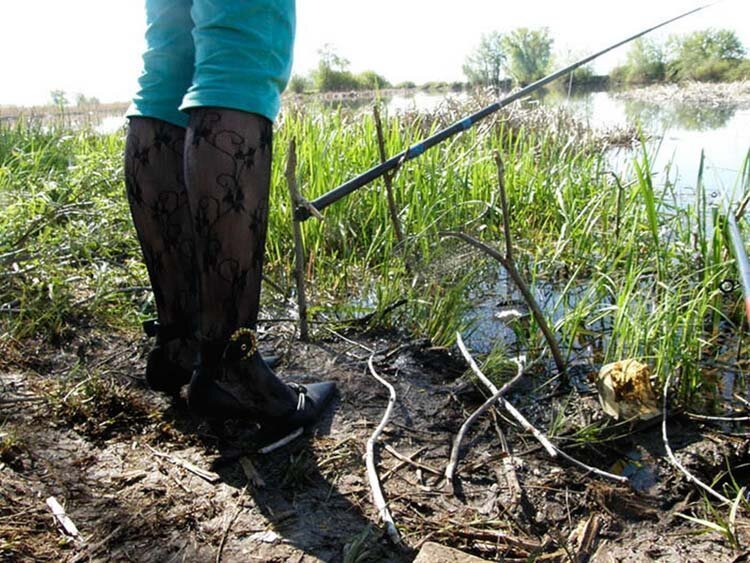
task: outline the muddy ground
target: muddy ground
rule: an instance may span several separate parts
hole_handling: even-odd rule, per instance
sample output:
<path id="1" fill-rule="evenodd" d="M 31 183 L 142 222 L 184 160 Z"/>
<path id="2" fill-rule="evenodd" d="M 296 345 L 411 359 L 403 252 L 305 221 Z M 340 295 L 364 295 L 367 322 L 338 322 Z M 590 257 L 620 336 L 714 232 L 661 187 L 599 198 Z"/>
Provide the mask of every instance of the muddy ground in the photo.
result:
<path id="1" fill-rule="evenodd" d="M 277 325 L 263 345 L 283 354 L 281 374 L 296 381 L 331 379 L 338 383 L 339 395 L 327 418 L 309 435 L 267 456 L 255 453 L 249 424 L 235 422 L 216 429 L 190 415 L 184 405 L 148 391 L 141 376 L 148 343 L 134 335 L 107 336 L 85 331 L 62 347 L 6 341 L 0 354 L 0 560 L 17 561 L 396 561 L 411 561 L 425 540 L 455 547 L 492 561 L 540 561 L 741 561 L 747 554 L 747 521 L 741 509 L 734 524 L 736 542 L 678 514 L 706 516 L 706 499 L 665 461 L 660 425 L 616 426 L 606 420 L 592 391 L 550 384 L 534 392 L 546 375 L 537 372 L 508 397 L 539 429 L 555 429 L 554 441 L 572 455 L 601 468 L 631 475 L 632 485 L 614 484 L 563 461 L 553 460 L 501 410 L 482 418 L 465 440 L 454 496 L 446 492 L 441 474 L 447 462 L 451 441 L 463 421 L 485 398 L 464 373 L 465 366 L 453 352 L 389 335 L 346 334 L 348 341 L 326 332 L 313 344 L 301 344 Z M 747 481 L 748 438 L 676 415 L 669 424 L 670 442 L 679 460 L 708 482 L 731 466 L 741 486 Z M 404 544 L 395 547 L 385 535 L 373 507 L 363 459 L 366 441 L 383 414 L 389 394 L 367 373 L 367 348 L 377 350 L 376 369 L 396 387 L 399 402 L 378 446 L 379 475 Z M 83 537 L 74 541 L 61 532 L 44 501 L 52 495 L 62 504 Z M 581 446 L 575 438 L 577 427 L 594 422 L 607 426 L 596 442 Z M 185 468 L 183 461 L 209 472 L 202 477 Z M 729 509 L 716 507 L 716 521 L 728 517 Z M 404 462 L 392 450 L 417 462 Z M 503 453 L 504 437 L 511 454 Z"/>

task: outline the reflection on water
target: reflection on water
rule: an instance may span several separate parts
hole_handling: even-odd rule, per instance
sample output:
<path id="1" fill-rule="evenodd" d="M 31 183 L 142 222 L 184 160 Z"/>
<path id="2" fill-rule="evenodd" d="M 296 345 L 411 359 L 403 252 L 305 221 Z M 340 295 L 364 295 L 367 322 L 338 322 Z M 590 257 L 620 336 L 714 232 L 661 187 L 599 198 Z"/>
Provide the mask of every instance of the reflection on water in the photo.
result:
<path id="1" fill-rule="evenodd" d="M 652 167 L 662 184 L 668 180 L 677 186 L 677 191 L 691 200 L 697 180 L 702 151 L 706 155 L 703 180 L 709 192 L 721 195 L 736 195 L 741 168 L 750 147 L 750 108 L 714 100 L 703 104 L 681 102 L 677 100 L 664 102 L 623 99 L 607 91 L 592 92 L 567 96 L 551 89 L 540 97 L 543 104 L 564 106 L 593 128 L 608 128 L 639 125 L 648 141 L 649 152 L 652 156 Z M 419 111 L 431 112 L 445 105 L 466 100 L 470 96 L 464 92 L 436 93 L 420 92 L 382 96 L 382 100 L 391 114 Z M 373 106 L 374 98 L 342 98 L 320 102 L 323 107 L 341 107 L 364 111 Z M 632 154 L 621 152 L 612 162 L 616 167 L 622 169 L 632 160 Z"/>
<path id="2" fill-rule="evenodd" d="M 696 193 L 694 187 L 697 181 L 702 151 L 706 157 L 703 180 L 708 192 L 717 192 L 720 196 L 735 195 L 739 189 L 737 185 L 743 163 L 750 147 L 750 108 L 742 108 L 736 104 L 711 102 L 703 104 L 687 103 L 676 101 L 658 102 L 623 100 L 607 92 L 597 92 L 580 97 L 562 100 L 547 100 L 553 103 L 563 103 L 593 127 L 635 125 L 641 127 L 645 136 L 649 139 L 648 146 L 652 159 L 652 168 L 661 178 L 663 183 L 668 177 L 677 187 L 679 192 L 686 196 Z M 626 158 L 619 161 L 624 163 Z"/>

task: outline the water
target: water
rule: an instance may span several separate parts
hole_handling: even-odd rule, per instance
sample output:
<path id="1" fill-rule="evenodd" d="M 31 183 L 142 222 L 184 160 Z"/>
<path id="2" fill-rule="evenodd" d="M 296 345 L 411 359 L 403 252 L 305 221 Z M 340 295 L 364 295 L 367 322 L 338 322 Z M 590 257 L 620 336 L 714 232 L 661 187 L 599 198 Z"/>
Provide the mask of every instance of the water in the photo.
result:
<path id="1" fill-rule="evenodd" d="M 741 191 L 738 182 L 744 160 L 750 148 L 750 103 L 740 104 L 713 101 L 699 104 L 676 101 L 632 101 L 607 91 L 587 93 L 570 97 L 552 93 L 540 99 L 543 104 L 568 107 L 577 117 L 595 129 L 608 129 L 632 126 L 640 127 L 648 139 L 647 147 L 652 158 L 652 171 L 657 174 L 658 183 L 672 182 L 685 200 L 693 202 L 702 152 L 705 156 L 703 180 L 708 192 L 720 197 L 737 195 Z M 469 96 L 464 93 L 436 94 L 420 92 L 414 94 L 393 96 L 385 99 L 389 113 L 400 113 L 412 111 L 433 111 L 443 103 L 460 102 Z M 612 156 L 613 167 L 622 170 L 632 158 L 632 151 L 621 150 Z M 366 104 L 360 101 L 360 108 Z"/>
<path id="2" fill-rule="evenodd" d="M 552 93 L 541 98 L 543 104 L 566 106 L 578 117 L 594 128 L 605 129 L 628 126 L 640 126 L 649 139 L 649 152 L 654 155 L 652 166 L 659 179 L 670 179 L 687 201 L 694 201 L 695 186 L 701 158 L 701 150 L 705 153 L 704 182 L 709 193 L 734 196 L 740 191 L 737 181 L 746 155 L 750 149 L 750 102 L 743 105 L 717 102 L 694 104 L 672 101 L 648 102 L 627 100 L 608 92 L 593 92 L 570 97 Z M 464 92 L 442 93 L 420 92 L 383 97 L 390 114 L 418 111 L 433 111 L 445 103 L 460 102 L 469 98 Z M 123 127 L 125 120 L 121 113 L 86 116 L 86 121 L 101 133 L 115 132 Z M 343 98 L 321 103 L 325 106 L 341 105 L 365 111 L 372 106 L 373 100 L 365 97 Z M 623 168 L 633 155 L 628 151 L 621 151 L 612 158 L 614 167 Z"/>
<path id="3" fill-rule="evenodd" d="M 631 126 L 640 126 L 648 138 L 649 153 L 653 155 L 652 168 L 664 181 L 668 177 L 677 187 L 677 192 L 694 202 L 695 186 L 697 181 L 702 151 L 705 156 L 703 181 L 709 193 L 732 196 L 739 191 L 738 180 L 744 160 L 750 148 L 750 103 L 743 107 L 738 104 L 724 103 L 647 102 L 622 99 L 607 92 L 596 92 L 583 96 L 556 102 L 564 104 L 593 127 L 600 128 Z"/>

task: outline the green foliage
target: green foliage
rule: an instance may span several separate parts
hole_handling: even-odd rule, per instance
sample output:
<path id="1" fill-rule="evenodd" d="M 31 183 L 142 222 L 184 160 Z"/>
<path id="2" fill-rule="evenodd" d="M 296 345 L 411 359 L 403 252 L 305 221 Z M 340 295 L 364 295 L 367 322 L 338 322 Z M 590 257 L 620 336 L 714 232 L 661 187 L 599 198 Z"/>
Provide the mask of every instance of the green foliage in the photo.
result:
<path id="1" fill-rule="evenodd" d="M 394 88 L 403 89 L 414 89 L 418 86 L 415 85 L 417 84 L 412 81 L 402 81 L 404 82 L 397 83 Z"/>
<path id="2" fill-rule="evenodd" d="M 502 34 L 498 32 L 491 32 L 482 35 L 478 46 L 467 58 L 462 68 L 465 76 L 470 84 L 476 86 L 486 86 L 498 88 L 504 75 L 507 56 L 505 50 L 502 39 Z"/>
<path id="3" fill-rule="evenodd" d="M 75 103 L 77 107 L 86 106 L 95 106 L 100 104 L 100 100 L 96 96 L 92 96 L 88 97 L 82 93 L 77 93 L 75 97 Z"/>
<path id="4" fill-rule="evenodd" d="M 673 186 L 659 187 L 652 182 L 648 154 L 638 155 L 628 182 L 611 180 L 598 138 L 561 112 L 537 111 L 505 113 L 490 127 L 474 128 L 430 150 L 400 170 L 393 187 L 405 241 L 396 241 L 386 200 L 377 185 L 357 191 L 325 210 L 326 222 L 309 221 L 304 224 L 310 309 L 316 321 L 338 321 L 344 316 L 372 314 L 379 326 L 395 326 L 416 336 L 428 336 L 437 344 L 451 344 L 457 331 L 471 331 L 475 318 L 467 315 L 484 272 L 498 265 L 440 237 L 442 231 L 463 230 L 496 247 L 506 233 L 497 208 L 497 174 L 492 155 L 498 150 L 506 162 L 505 177 L 510 219 L 508 230 L 516 244 L 516 262 L 535 294 L 554 284 L 559 296 L 544 308 L 567 351 L 593 333 L 598 334 L 600 362 L 632 357 L 644 358 L 662 381 L 667 373 L 679 373 L 683 399 L 712 384 L 703 374 L 703 364 L 721 349 L 711 319 L 720 318 L 736 328 L 742 311 L 719 291 L 719 281 L 730 277 L 733 265 L 722 245 L 721 232 L 706 216 L 704 204 L 691 206 L 675 199 Z M 134 328 L 140 316 L 154 313 L 147 277 L 129 215 L 122 179 L 123 132 L 104 135 L 49 126 L 43 127 L 0 126 L 0 255 L 4 267 L 0 282 L 0 331 L 15 337 L 39 336 L 53 340 L 65 338 L 84 325 Z M 284 176 L 289 141 L 297 139 L 299 190 L 311 200 L 380 161 L 373 116 L 305 107 L 287 107 L 275 137 L 266 275 L 280 288 L 263 292 L 264 307 L 286 301 L 294 294 L 291 212 Z M 473 109 L 472 105 L 409 118 L 383 115 L 386 153 L 394 154 Z M 543 350 L 541 335 L 532 318 L 524 330 L 528 350 Z M 388 306 L 402 299 L 406 304 L 385 314 Z"/>
<path id="5" fill-rule="evenodd" d="M 517 28 L 502 37 L 501 42 L 507 58 L 507 73 L 520 85 L 526 85 L 545 76 L 550 68 L 553 40 L 547 28 L 533 30 L 526 28 Z"/>
<path id="6" fill-rule="evenodd" d="M 745 55 L 745 49 L 734 31 L 725 29 L 721 30 L 708 29 L 701 31 L 697 31 L 682 37 L 674 36 L 668 40 L 668 47 L 671 53 L 670 74 L 675 78 L 679 80 L 719 81 L 729 74 L 733 68 L 741 63 Z"/>
<path id="7" fill-rule="evenodd" d="M 647 38 L 639 38 L 633 42 L 627 54 L 626 64 L 613 70 L 613 80 L 631 83 L 641 83 L 665 80 L 667 64 L 666 51 L 664 45 L 654 40 Z"/>
<path id="8" fill-rule="evenodd" d="M 382 76 L 373 71 L 365 71 L 355 76 L 360 88 L 368 90 L 377 90 L 391 87 L 391 84 Z"/>
<path id="9" fill-rule="evenodd" d="M 61 109 L 70 104 L 65 91 L 60 89 L 50 91 L 50 96 L 52 104 L 58 108 Z"/>
<path id="10" fill-rule="evenodd" d="M 744 58 L 747 52 L 735 32 L 727 29 L 718 30 L 708 29 L 681 36 L 672 36 L 664 43 L 642 38 L 635 41 L 628 52 L 626 64 L 613 70 L 611 76 L 613 80 L 630 83 L 670 80 L 691 80 L 717 82 L 747 79 L 750 75 L 750 61 Z"/>
<path id="11" fill-rule="evenodd" d="M 306 93 L 305 92 L 312 88 L 312 81 L 300 75 L 296 74 L 291 77 L 288 85 L 288 89 L 293 93 L 298 94 Z"/>
<path id="12" fill-rule="evenodd" d="M 320 57 L 318 66 L 312 73 L 312 84 L 317 92 L 330 92 L 354 90 L 377 90 L 391 87 L 390 83 L 382 76 L 373 71 L 365 71 L 356 75 L 348 71 L 349 61 L 336 53 L 331 45 L 327 45 L 319 51 Z M 307 84 L 302 84 L 299 79 L 295 84 L 289 84 L 292 91 L 300 93 L 306 89 Z"/>

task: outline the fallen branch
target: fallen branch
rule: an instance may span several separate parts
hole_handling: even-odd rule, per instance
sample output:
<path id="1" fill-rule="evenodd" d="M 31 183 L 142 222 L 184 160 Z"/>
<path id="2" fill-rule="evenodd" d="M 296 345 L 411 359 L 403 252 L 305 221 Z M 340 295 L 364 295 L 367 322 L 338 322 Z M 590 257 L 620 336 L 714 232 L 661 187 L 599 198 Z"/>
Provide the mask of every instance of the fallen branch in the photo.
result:
<path id="1" fill-rule="evenodd" d="M 542 445 L 551 457 L 556 457 L 557 453 L 557 449 L 549 440 L 546 436 L 529 423 L 527 419 L 509 402 L 503 398 L 501 392 L 498 396 L 501 401 L 503 406 L 517 421 L 523 428 L 531 433 Z M 498 389 L 483 373 L 467 350 L 460 334 L 457 332 L 457 344 L 467 362 L 474 373 L 493 395 L 498 394 Z M 516 376 L 513 381 L 519 376 Z"/>
<path id="2" fill-rule="evenodd" d="M 379 513 L 381 520 L 385 523 L 387 533 L 394 543 L 400 543 L 400 538 L 382 492 L 378 478 L 374 457 L 374 449 L 376 441 L 389 420 L 396 401 L 396 394 L 395 390 L 391 384 L 377 374 L 373 364 L 374 352 L 368 360 L 368 366 L 371 373 L 375 379 L 386 387 L 389 391 L 389 398 L 387 407 L 380 423 L 367 441 L 366 446 L 366 463 L 368 479 L 372 490 L 375 505 Z"/>
<path id="3" fill-rule="evenodd" d="M 498 172 L 498 184 L 503 215 L 503 228 L 505 239 L 505 256 L 494 248 L 465 233 L 444 231 L 440 232 L 441 236 L 458 238 L 480 250 L 496 260 L 503 266 L 520 291 L 526 303 L 530 309 L 549 347 L 559 373 L 564 376 L 566 372 L 565 362 L 559 349 L 554 335 L 548 325 L 539 305 L 515 266 L 510 229 L 510 219 L 508 211 L 504 180 L 504 167 L 500 154 L 496 151 L 495 156 Z"/>
<path id="4" fill-rule="evenodd" d="M 455 469 L 457 465 L 460 447 L 466 432 L 476 419 L 489 409 L 492 405 L 506 393 L 510 387 L 520 379 L 524 372 L 523 364 L 519 361 L 517 361 L 518 368 L 516 376 L 506 383 L 502 388 L 497 390 L 477 409 L 473 412 L 460 428 L 454 442 L 449 460 L 445 472 L 446 484 L 450 492 L 453 493 L 453 480 Z"/>
<path id="5" fill-rule="evenodd" d="M 576 465 L 588 471 L 603 477 L 619 482 L 627 483 L 629 478 L 622 476 L 613 474 L 588 465 L 572 457 L 550 442 L 548 438 L 541 432 L 530 424 L 516 408 L 509 402 L 500 395 L 500 400 L 508 412 L 518 421 L 521 426 L 532 434 L 546 450 L 550 456 L 554 458 L 559 456 Z M 468 364 L 483 384 L 485 384 L 493 395 L 498 393 L 498 389 L 482 372 L 466 348 L 460 334 L 457 332 L 457 343 Z"/>
<path id="6" fill-rule="evenodd" d="M 671 379 L 671 372 L 669 372 L 666 377 L 664 384 L 663 397 L 662 436 L 664 445 L 670 462 L 681 472 L 685 475 L 688 480 L 698 486 L 718 500 L 726 504 L 732 505 L 732 501 L 723 495 L 722 495 L 690 473 L 676 458 L 669 444 L 667 430 L 668 391 Z"/>

